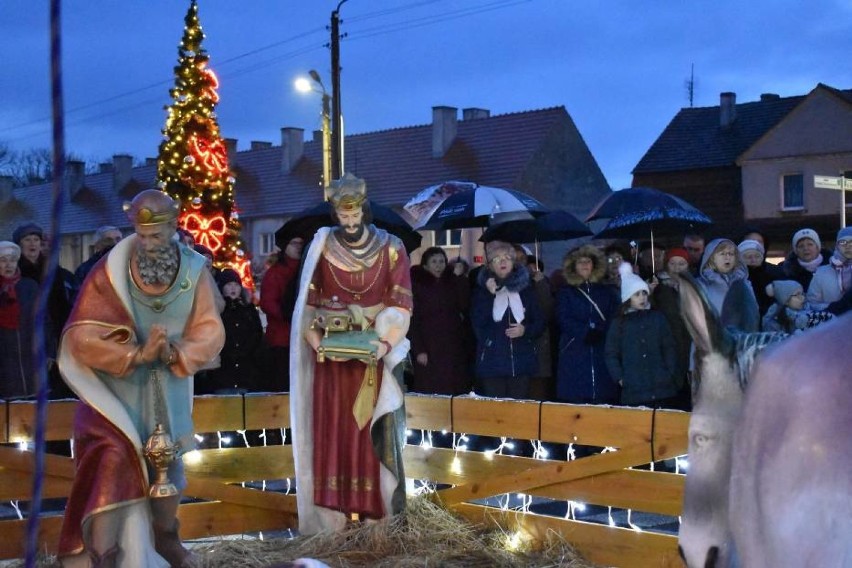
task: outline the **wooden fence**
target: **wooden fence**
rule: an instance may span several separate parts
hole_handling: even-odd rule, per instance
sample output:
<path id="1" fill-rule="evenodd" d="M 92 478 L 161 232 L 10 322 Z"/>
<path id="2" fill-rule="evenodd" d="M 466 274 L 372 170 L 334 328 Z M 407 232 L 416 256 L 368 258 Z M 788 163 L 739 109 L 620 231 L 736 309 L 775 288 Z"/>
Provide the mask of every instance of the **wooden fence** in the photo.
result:
<path id="1" fill-rule="evenodd" d="M 487 453 L 408 445 L 404 453 L 406 476 L 449 486 L 434 493 L 434 499 L 473 522 L 502 526 L 504 530 L 519 531 L 523 538 L 541 540 L 550 530 L 561 534 L 591 561 L 608 566 L 680 566 L 675 536 L 486 506 L 470 502 L 505 493 L 523 493 L 530 496 L 573 501 L 674 516 L 681 514 L 683 475 L 626 468 L 651 462 L 651 450 L 658 461 L 686 453 L 689 414 L 676 411 L 660 411 L 472 398 L 408 395 L 405 402 L 409 430 L 441 431 L 615 448 L 619 450 L 568 461 L 535 459 Z M 295 495 L 240 486 L 245 481 L 280 480 L 295 477 L 290 445 L 201 450 L 185 461 L 188 483 L 185 496 L 203 500 L 180 505 L 181 537 L 190 539 L 297 527 Z M 289 427 L 289 398 L 287 394 L 271 395 L 196 397 L 193 413 L 197 432 L 274 429 Z M 35 403 L 0 401 L 0 441 L 10 445 L 0 446 L 0 502 L 30 499 L 34 454 L 19 449 L 16 444 L 34 440 Z M 48 454 L 43 498 L 67 497 L 75 471 L 71 458 Z M 69 440 L 76 402 L 54 400 L 48 408 L 47 440 Z M 0 520 L 0 560 L 23 556 L 26 526 L 25 520 Z M 39 548 L 49 552 L 55 551 L 62 519 L 59 513 L 42 515 Z"/>

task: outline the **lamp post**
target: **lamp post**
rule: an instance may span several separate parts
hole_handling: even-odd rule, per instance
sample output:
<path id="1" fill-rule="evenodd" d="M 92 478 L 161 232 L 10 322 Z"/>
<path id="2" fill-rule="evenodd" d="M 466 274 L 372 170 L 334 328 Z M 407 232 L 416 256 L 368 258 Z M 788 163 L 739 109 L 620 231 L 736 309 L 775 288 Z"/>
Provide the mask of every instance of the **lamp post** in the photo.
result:
<path id="1" fill-rule="evenodd" d="M 331 139 L 330 116 L 331 97 L 326 91 L 319 74 L 314 70 L 309 71 L 310 80 L 303 77 L 296 79 L 295 84 L 296 89 L 302 92 L 319 92 L 322 96 L 321 130 L 322 134 L 322 184 L 324 192 L 324 199 L 328 201 L 328 189 L 332 178 L 331 167 Z"/>

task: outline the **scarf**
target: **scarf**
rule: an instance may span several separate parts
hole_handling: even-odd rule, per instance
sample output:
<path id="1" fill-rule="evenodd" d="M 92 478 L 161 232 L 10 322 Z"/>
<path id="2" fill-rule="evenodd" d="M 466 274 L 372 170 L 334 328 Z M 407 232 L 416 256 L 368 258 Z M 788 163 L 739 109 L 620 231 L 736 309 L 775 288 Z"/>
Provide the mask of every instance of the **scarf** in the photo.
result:
<path id="1" fill-rule="evenodd" d="M 518 292 L 510 291 L 505 285 L 497 291 L 493 302 L 492 311 L 492 317 L 495 322 L 501 321 L 507 309 L 511 310 L 512 316 L 517 323 L 523 322 L 524 318 L 524 309 L 522 301 Z"/>
<path id="2" fill-rule="evenodd" d="M 837 250 L 835 250 L 829 262 L 834 269 L 837 275 L 839 288 L 840 288 L 841 294 L 852 288 L 852 259 L 848 259 Z"/>
<path id="3" fill-rule="evenodd" d="M 814 260 L 805 262 L 797 257 L 796 259 L 800 266 L 808 271 L 812 273 L 816 271 L 823 262 L 823 257 L 820 253 Z"/>
<path id="4" fill-rule="evenodd" d="M 16 286 L 21 278 L 21 274 L 20 269 L 17 269 L 14 275 L 8 278 L 4 277 L 0 277 L 0 328 L 5 329 L 17 329 L 20 315 L 20 306 L 17 301 Z"/>

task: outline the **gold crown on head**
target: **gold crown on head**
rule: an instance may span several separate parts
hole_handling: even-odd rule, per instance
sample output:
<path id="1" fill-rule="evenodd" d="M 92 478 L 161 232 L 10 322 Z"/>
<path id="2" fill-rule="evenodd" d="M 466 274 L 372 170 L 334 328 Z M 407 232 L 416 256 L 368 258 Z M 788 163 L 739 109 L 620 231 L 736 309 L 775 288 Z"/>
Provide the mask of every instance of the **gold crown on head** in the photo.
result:
<path id="1" fill-rule="evenodd" d="M 339 179 L 331 182 L 329 189 L 329 199 L 332 205 L 335 209 L 352 210 L 359 208 L 367 200 L 366 191 L 366 185 L 364 180 L 356 177 L 350 173 L 346 173 Z"/>
<path id="2" fill-rule="evenodd" d="M 123 203 L 123 209 L 131 223 L 136 226 L 148 226 L 166 223 L 177 219 L 180 209 L 180 203 L 162 191 L 154 189 L 148 189 L 137 194 L 132 201 Z"/>

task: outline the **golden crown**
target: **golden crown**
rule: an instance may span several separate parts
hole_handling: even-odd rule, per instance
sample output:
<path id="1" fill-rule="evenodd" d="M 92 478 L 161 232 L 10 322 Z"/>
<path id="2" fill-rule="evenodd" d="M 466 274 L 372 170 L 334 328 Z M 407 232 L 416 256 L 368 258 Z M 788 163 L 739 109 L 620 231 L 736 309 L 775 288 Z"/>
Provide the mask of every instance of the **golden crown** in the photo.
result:
<path id="1" fill-rule="evenodd" d="M 154 189 L 148 189 L 137 194 L 132 201 L 123 203 L 123 209 L 131 223 L 136 226 L 150 226 L 169 222 L 177 219 L 180 209 L 180 203 L 162 191 Z"/>
<path id="2" fill-rule="evenodd" d="M 346 173 L 339 179 L 331 182 L 329 189 L 329 199 L 332 205 L 335 209 L 352 210 L 359 208 L 367 200 L 366 191 L 366 185 L 364 180 L 356 177 L 350 173 Z"/>

